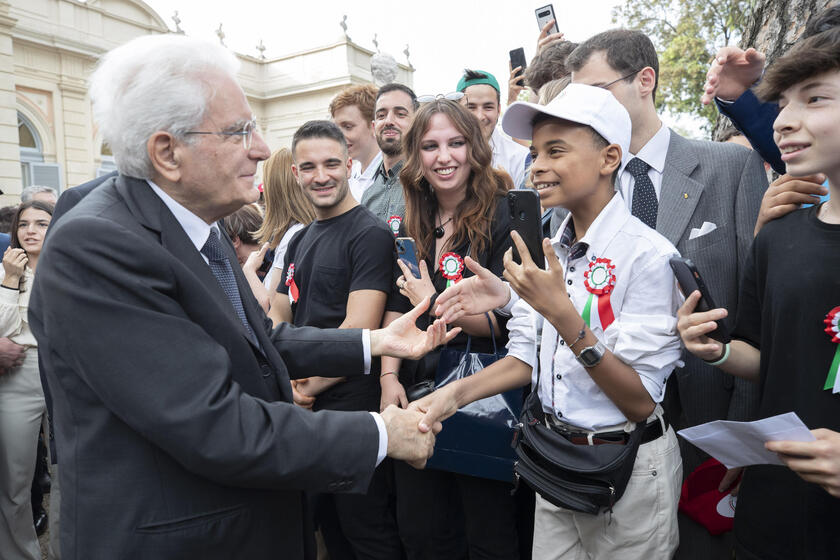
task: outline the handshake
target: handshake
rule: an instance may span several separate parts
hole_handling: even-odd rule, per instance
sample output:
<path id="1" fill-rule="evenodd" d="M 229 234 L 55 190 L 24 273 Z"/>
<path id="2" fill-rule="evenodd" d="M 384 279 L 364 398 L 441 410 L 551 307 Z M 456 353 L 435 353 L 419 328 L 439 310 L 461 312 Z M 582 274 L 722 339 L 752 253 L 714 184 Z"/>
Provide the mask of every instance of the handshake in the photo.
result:
<path id="1" fill-rule="evenodd" d="M 424 467 L 426 462 L 433 454 L 435 442 L 435 435 L 441 431 L 441 422 L 436 422 L 425 432 L 420 429 L 421 420 L 425 417 L 423 413 L 415 409 L 403 409 L 390 405 L 381 412 L 381 416 L 385 424 L 388 438 L 387 455 L 394 459 L 402 460 L 419 470 Z"/>

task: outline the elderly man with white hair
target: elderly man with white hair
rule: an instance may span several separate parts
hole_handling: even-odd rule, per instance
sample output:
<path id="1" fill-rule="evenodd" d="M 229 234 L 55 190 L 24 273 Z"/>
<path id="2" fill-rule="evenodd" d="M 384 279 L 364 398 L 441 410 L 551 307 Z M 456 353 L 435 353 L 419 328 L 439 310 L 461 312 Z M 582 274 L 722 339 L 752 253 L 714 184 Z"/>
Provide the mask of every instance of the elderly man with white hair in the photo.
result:
<path id="1" fill-rule="evenodd" d="M 385 454 L 421 466 L 431 453 L 434 437 L 418 431 L 419 414 L 391 407 L 380 414 L 364 412 L 311 412 L 293 405 L 289 377 L 338 376 L 369 369 L 372 355 L 417 357 L 451 338 L 441 320 L 422 333 L 413 324 L 425 307 L 422 303 L 404 322 L 379 330 L 323 330 L 282 325 L 272 331 L 238 267 L 232 245 L 216 221 L 259 197 L 253 181 L 258 162 L 270 155 L 236 76 L 238 61 L 222 47 L 177 35 L 140 37 L 106 54 L 91 79 L 90 89 L 96 121 L 116 160 L 119 174 L 91 192 L 57 223 L 46 244 L 30 304 L 30 318 L 52 394 L 57 445 L 62 464 L 61 547 L 63 559 L 303 558 L 305 533 L 301 491 L 363 492 Z"/>

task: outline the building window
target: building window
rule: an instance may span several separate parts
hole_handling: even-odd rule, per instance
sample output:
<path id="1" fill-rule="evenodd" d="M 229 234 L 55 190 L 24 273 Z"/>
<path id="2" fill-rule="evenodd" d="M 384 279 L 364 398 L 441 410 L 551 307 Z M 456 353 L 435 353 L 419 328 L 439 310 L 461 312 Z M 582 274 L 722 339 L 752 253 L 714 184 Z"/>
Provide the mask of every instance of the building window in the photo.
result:
<path id="1" fill-rule="evenodd" d="M 61 190 L 61 171 L 58 163 L 45 163 L 44 159 L 41 139 L 34 125 L 22 114 L 18 112 L 18 123 L 21 169 L 22 187 L 33 185 L 41 185 L 55 188 L 59 193 Z"/>

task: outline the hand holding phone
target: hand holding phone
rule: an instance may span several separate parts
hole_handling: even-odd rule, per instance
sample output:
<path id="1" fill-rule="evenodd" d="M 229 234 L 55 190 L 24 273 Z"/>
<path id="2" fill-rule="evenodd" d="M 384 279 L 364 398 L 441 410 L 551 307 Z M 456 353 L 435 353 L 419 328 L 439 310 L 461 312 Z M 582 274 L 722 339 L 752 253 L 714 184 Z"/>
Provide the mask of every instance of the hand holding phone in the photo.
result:
<path id="1" fill-rule="evenodd" d="M 537 19 L 538 26 L 542 31 L 550 21 L 554 22 L 552 27 L 548 30 L 548 34 L 559 32 L 555 12 L 552 4 L 548 4 L 535 10 L 536 19 Z"/>
<path id="2" fill-rule="evenodd" d="M 420 279 L 421 277 L 415 242 L 413 238 L 409 237 L 397 237 L 395 241 L 398 259 L 404 262 L 409 268 L 412 274 L 415 278 Z"/>
<path id="3" fill-rule="evenodd" d="M 531 189 L 516 189 L 508 192 L 507 197 L 510 210 L 511 228 L 517 232 L 525 243 L 532 259 L 540 269 L 545 269 L 545 257 L 542 247 L 542 232 L 541 211 L 538 194 Z M 514 262 L 521 265 L 521 258 L 515 245 L 513 251 Z"/>
<path id="4" fill-rule="evenodd" d="M 679 257 L 672 257 L 669 262 L 683 294 L 686 298 L 695 291 L 700 291 L 701 297 L 695 309 L 696 312 L 705 312 L 718 307 L 715 303 L 699 272 L 690 259 Z M 724 344 L 731 342 L 731 336 L 725 324 L 721 321 L 716 321 L 717 328 L 705 335 Z"/>
<path id="5" fill-rule="evenodd" d="M 519 78 L 516 82 L 517 85 L 524 86 L 524 71 L 527 67 L 527 63 L 525 57 L 524 48 L 522 47 L 509 51 L 511 71 L 517 68 L 521 68 L 513 76 Z"/>

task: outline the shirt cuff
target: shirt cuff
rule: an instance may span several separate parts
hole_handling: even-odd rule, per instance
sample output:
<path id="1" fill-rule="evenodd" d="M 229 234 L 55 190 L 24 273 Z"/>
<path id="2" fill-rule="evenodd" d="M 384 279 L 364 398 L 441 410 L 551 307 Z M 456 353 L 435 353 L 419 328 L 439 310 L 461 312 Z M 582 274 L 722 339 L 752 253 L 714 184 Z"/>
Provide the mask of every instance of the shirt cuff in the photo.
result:
<path id="1" fill-rule="evenodd" d="M 496 308 L 496 312 L 503 316 L 511 316 L 512 309 L 515 304 L 519 301 L 520 297 L 515 291 L 511 289 L 509 284 L 505 282 L 504 284 L 508 287 L 509 299 L 507 303 L 503 307 Z"/>
<path id="2" fill-rule="evenodd" d="M 370 374 L 371 368 L 371 353 L 370 330 L 368 329 L 362 329 L 362 337 L 364 360 L 364 375 Z"/>
<path id="3" fill-rule="evenodd" d="M 387 454 L 388 438 L 386 427 L 383 419 L 380 414 L 374 412 L 370 412 L 376 423 L 379 434 L 379 439 L 376 466 L 377 466 L 383 461 Z"/>

